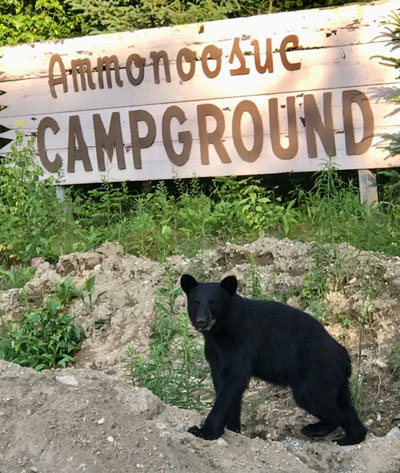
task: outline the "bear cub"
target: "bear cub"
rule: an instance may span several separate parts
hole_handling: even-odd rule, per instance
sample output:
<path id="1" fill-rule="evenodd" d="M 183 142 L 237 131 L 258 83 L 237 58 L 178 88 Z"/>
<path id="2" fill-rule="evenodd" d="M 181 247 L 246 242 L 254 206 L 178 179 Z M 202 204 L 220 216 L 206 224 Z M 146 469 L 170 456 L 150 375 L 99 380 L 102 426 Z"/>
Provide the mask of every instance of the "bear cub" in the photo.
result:
<path id="1" fill-rule="evenodd" d="M 351 373 L 351 363 L 347 350 L 330 336 L 321 323 L 307 313 L 278 302 L 246 299 L 237 294 L 237 279 L 233 276 L 228 276 L 219 283 L 199 283 L 190 275 L 186 274 L 181 277 L 181 286 L 187 297 L 188 313 L 194 328 L 203 334 L 205 342 L 205 356 L 210 366 L 216 396 L 214 404 L 202 427 L 193 426 L 189 429 L 190 433 L 207 440 L 218 439 L 223 433 L 225 427 L 239 433 L 242 396 L 252 376 L 283 386 L 289 386 L 292 390 L 294 399 L 299 406 L 316 417 L 319 421 L 305 426 L 301 430 L 307 437 L 322 437 L 342 427 L 346 435 L 336 442 L 341 445 L 350 445 L 360 443 L 365 439 L 367 430 L 360 420 L 352 403 L 349 388 L 349 377 Z"/>

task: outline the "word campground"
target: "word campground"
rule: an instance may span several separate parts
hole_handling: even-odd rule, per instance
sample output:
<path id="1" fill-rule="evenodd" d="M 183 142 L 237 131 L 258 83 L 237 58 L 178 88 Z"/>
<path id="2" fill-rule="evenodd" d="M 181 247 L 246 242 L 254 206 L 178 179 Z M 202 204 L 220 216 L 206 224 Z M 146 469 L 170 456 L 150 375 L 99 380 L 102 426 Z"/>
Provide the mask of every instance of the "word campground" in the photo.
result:
<path id="1" fill-rule="evenodd" d="M 264 137 L 269 136 L 273 155 L 282 160 L 290 160 L 295 158 L 299 151 L 298 122 L 303 123 L 305 130 L 308 158 L 317 158 L 317 135 L 321 141 L 326 153 L 336 157 L 336 145 L 332 114 L 332 92 L 324 92 L 323 97 L 323 111 L 322 118 L 313 94 L 306 94 L 301 97 L 304 104 L 304 111 L 301 117 L 296 117 L 296 96 L 287 96 L 284 105 L 278 103 L 278 99 L 272 97 L 267 101 L 268 117 L 267 124 L 263 118 L 267 114 L 260 110 L 252 100 L 243 100 L 237 103 L 229 117 L 229 130 L 227 130 L 228 117 L 224 114 L 224 110 L 211 103 L 200 104 L 188 113 L 196 115 L 197 131 L 185 129 L 185 123 L 194 121 L 188 119 L 183 108 L 173 105 L 165 109 L 158 123 L 153 115 L 145 109 L 131 110 L 127 112 L 130 132 L 130 138 L 124 140 L 120 112 L 112 112 L 107 131 L 101 115 L 97 113 L 92 115 L 97 170 L 106 171 L 105 150 L 111 162 L 115 153 L 119 171 L 127 168 L 124 142 L 130 142 L 131 160 L 135 169 L 143 169 L 142 150 L 149 148 L 154 144 L 157 137 L 161 135 L 163 151 L 174 166 L 183 166 L 190 160 L 194 141 L 198 142 L 200 149 L 200 160 L 202 165 L 210 165 L 210 145 L 216 153 L 221 163 L 231 163 L 234 156 L 250 164 L 258 159 L 268 159 L 268 154 L 263 152 L 268 145 Z M 366 152 L 371 145 L 374 127 L 374 119 L 368 99 L 362 92 L 355 90 L 348 90 L 342 92 L 342 117 L 346 151 L 347 155 L 359 155 Z M 94 169 L 79 115 L 72 115 L 68 117 L 67 146 L 67 173 L 75 173 L 76 163 L 81 162 L 85 172 L 90 172 Z M 37 135 L 38 149 L 41 163 L 48 172 L 53 173 L 57 172 L 62 168 L 63 160 L 59 154 L 49 158 L 46 148 L 45 136 L 48 129 L 55 135 L 61 130 L 55 118 L 45 117 L 39 123 Z M 356 141 L 353 121 L 352 104 L 357 104 L 362 115 L 364 125 L 361 139 Z M 288 133 L 287 145 L 283 147 L 281 140 L 279 107 L 286 112 Z M 252 129 L 251 136 L 243 136 L 242 129 L 245 113 Z M 234 153 L 228 151 L 224 144 L 226 132 L 232 134 Z M 173 121 L 177 121 L 182 128 L 173 135 Z M 140 128 L 145 131 L 140 134 Z"/>

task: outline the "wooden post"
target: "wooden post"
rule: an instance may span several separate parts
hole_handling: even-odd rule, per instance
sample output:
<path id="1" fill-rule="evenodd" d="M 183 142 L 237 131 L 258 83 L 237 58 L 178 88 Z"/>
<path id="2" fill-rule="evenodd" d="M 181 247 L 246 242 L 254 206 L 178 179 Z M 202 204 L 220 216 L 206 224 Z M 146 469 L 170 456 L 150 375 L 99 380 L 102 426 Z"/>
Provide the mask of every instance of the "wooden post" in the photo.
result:
<path id="1" fill-rule="evenodd" d="M 376 176 L 371 171 L 367 170 L 358 170 L 359 185 L 360 191 L 360 199 L 362 203 L 377 205 L 378 201 L 377 184 Z"/>
<path id="2" fill-rule="evenodd" d="M 56 195 L 59 202 L 61 203 L 65 201 L 65 187 L 63 186 L 57 185 L 56 188 Z"/>

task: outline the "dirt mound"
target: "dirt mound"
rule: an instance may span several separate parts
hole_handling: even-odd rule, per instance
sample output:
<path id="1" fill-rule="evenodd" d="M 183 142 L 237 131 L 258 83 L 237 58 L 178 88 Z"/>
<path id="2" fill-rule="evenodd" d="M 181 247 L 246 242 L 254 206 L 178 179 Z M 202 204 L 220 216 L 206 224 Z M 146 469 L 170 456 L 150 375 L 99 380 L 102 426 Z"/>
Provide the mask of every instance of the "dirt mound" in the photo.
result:
<path id="1" fill-rule="evenodd" d="M 0 312 L 8 319 L 22 315 L 24 300 L 39 306 L 45 295 L 54 290 L 53 283 L 62 281 L 70 273 L 74 284 L 81 288 L 92 275 L 96 280 L 90 307 L 78 298 L 72 300 L 69 311 L 86 336 L 72 369 L 37 372 L 0 361 L 0 473 L 93 472 L 222 472 L 249 471 L 253 472 L 400 473 L 400 421 L 394 419 L 400 412 L 399 380 L 393 374 L 392 363 L 396 347 L 400 347 L 400 259 L 359 251 L 349 246 L 331 247 L 263 237 L 253 243 L 239 246 L 228 243 L 212 250 L 201 251 L 193 260 L 175 255 L 164 264 L 125 254 L 120 243 L 107 243 L 92 251 L 62 256 L 57 264 L 41 263 L 34 277 L 23 289 L 0 293 Z M 165 405 L 148 391 L 129 386 L 126 366 L 128 344 L 138 353 L 146 355 L 155 320 L 155 291 L 161 287 L 166 276 L 174 278 L 177 286 L 181 274 L 188 271 L 200 280 L 218 280 L 229 274 L 235 274 L 239 282 L 239 293 L 247 295 L 254 291 L 255 274 L 261 290 L 278 299 L 320 316 L 300 293 L 307 287 L 304 279 L 317 264 L 318 270 L 308 282 L 308 291 L 320 289 L 319 277 L 327 279 L 327 296 L 324 302 L 324 322 L 328 330 L 350 350 L 355 373 L 359 363 L 363 371 L 362 416 L 370 430 L 366 443 L 353 447 L 337 447 L 330 439 L 308 442 L 299 433 L 301 426 L 313 420 L 305 412 L 296 407 L 288 390 L 253 381 L 245 397 L 243 409 L 244 437 L 228 432 L 217 442 L 207 442 L 187 434 L 185 429 L 200 420 L 200 414 Z M 184 309 L 184 296 L 177 298 L 178 309 Z M 360 317 L 364 325 L 360 333 Z"/>
<path id="2" fill-rule="evenodd" d="M 120 243 L 107 243 L 92 251 L 62 256 L 57 264 L 42 263 L 37 270 L 35 276 L 24 288 L 25 297 L 39 305 L 44 295 L 53 290 L 53 282 L 60 282 L 69 273 L 77 286 L 83 286 L 85 281 L 92 276 L 97 276 L 93 296 L 93 306 L 90 311 L 79 299 L 74 300 L 69 311 L 85 334 L 85 341 L 74 366 L 96 369 L 123 377 L 125 372 L 124 363 L 128 344 L 132 344 L 136 353 L 146 353 L 154 321 L 154 291 L 160 286 L 166 268 L 175 273 L 177 286 L 180 275 L 185 272 L 193 273 L 199 280 L 217 280 L 229 274 L 235 274 L 239 282 L 239 293 L 246 294 L 251 290 L 251 278 L 248 274 L 253 263 L 260 277 L 261 290 L 269 294 L 278 296 L 289 304 L 314 313 L 313 309 L 297 297 L 303 288 L 303 277 L 315 263 L 316 245 L 264 237 L 252 243 L 240 246 L 228 243 L 215 249 L 203 251 L 193 260 L 179 256 L 170 257 L 164 265 L 148 259 L 125 254 Z M 345 338 L 345 344 L 350 348 L 356 346 L 358 337 L 357 329 L 350 317 L 360 312 L 365 301 L 364 287 L 368 280 L 373 280 L 377 287 L 376 294 L 370 308 L 373 330 L 368 331 L 369 341 L 378 351 L 377 356 L 387 360 L 389 355 L 387 347 L 400 342 L 400 259 L 360 251 L 346 245 L 337 248 L 337 254 L 332 254 L 329 248 L 325 250 L 325 258 L 329 258 L 331 267 L 325 270 L 341 280 L 340 287 L 331 287 L 328 293 L 326 312 L 332 316 L 327 322 L 329 331 L 337 337 Z M 21 291 L 11 290 L 0 294 L 0 312 L 10 317 L 18 315 L 22 310 L 18 302 Z M 337 325 L 334 319 L 343 314 L 350 318 L 348 325 Z M 183 296 L 178 303 L 183 307 L 184 301 Z"/>
<path id="3" fill-rule="evenodd" d="M 70 473 L 75 472 L 98 473 L 144 472 L 229 473 L 255 472 L 294 473 L 326 472 L 345 473 L 398 473 L 400 466 L 400 431 L 396 428 L 384 438 L 369 437 L 362 445 L 350 447 L 339 447 L 327 441 L 312 442 L 289 438 L 282 442 L 251 439 L 229 432 L 217 441 L 209 442 L 194 437 L 186 432 L 186 427 L 199 422 L 199 414 L 165 405 L 146 389 L 130 387 L 113 377 L 95 371 L 73 369 L 39 372 L 0 361 L 0 471 L 6 473 Z"/>

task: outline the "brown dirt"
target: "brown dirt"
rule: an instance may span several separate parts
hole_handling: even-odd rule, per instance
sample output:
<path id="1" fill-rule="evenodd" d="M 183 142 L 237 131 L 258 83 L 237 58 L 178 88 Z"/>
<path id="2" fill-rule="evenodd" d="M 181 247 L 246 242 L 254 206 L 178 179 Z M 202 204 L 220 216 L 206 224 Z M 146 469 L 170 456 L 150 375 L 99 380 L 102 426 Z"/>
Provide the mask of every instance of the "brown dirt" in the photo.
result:
<path id="1" fill-rule="evenodd" d="M 299 434 L 299 428 L 311 418 L 295 405 L 289 391 L 254 381 L 244 399 L 244 436 L 227 432 L 219 441 L 207 442 L 186 433 L 186 429 L 207 413 L 180 410 L 164 404 L 147 390 L 130 387 L 126 367 L 126 348 L 130 343 L 137 353 L 146 354 L 154 320 L 154 292 L 162 283 L 164 266 L 156 262 L 124 254 L 121 244 L 108 243 L 93 251 L 63 256 L 56 265 L 41 263 L 33 280 L 23 289 L 0 293 L 0 312 L 10 319 L 22 313 L 21 303 L 25 297 L 37 305 L 53 287 L 52 281 L 61 281 L 69 272 L 78 286 L 94 274 L 96 278 L 92 309 L 88 310 L 79 299 L 71 301 L 70 313 L 82 328 L 86 338 L 73 366 L 66 370 L 38 372 L 0 361 L 0 473 L 100 472 L 243 472 L 400 473 L 400 422 L 393 419 L 400 411 L 400 395 L 399 378 L 394 376 L 392 366 L 394 351 L 400 344 L 400 259 L 362 252 L 346 246 L 340 248 L 340 264 L 332 265 L 331 272 L 340 272 L 339 283 L 330 287 L 324 321 L 327 329 L 349 349 L 353 360 L 353 371 L 357 373 L 360 333 L 357 314 L 365 313 L 366 325 L 363 333 L 360 365 L 363 381 L 362 417 L 371 430 L 366 441 L 357 447 L 338 447 L 329 438 L 310 442 Z M 229 244 L 201 253 L 194 261 L 175 255 L 167 263 L 176 273 L 176 281 L 183 272 L 189 272 L 204 280 L 217 280 L 228 274 L 236 274 L 242 294 L 249 293 L 249 254 L 254 257 L 264 290 L 271 294 L 287 293 L 289 304 L 311 311 L 298 296 L 303 286 L 302 277 L 312 266 L 316 247 L 292 241 L 263 238 L 243 247 Z M 365 288 L 368 281 L 374 284 L 375 296 L 371 302 L 366 296 Z M 184 297 L 179 297 L 178 305 L 184 308 Z M 342 315 L 349 322 L 343 325 Z"/>

